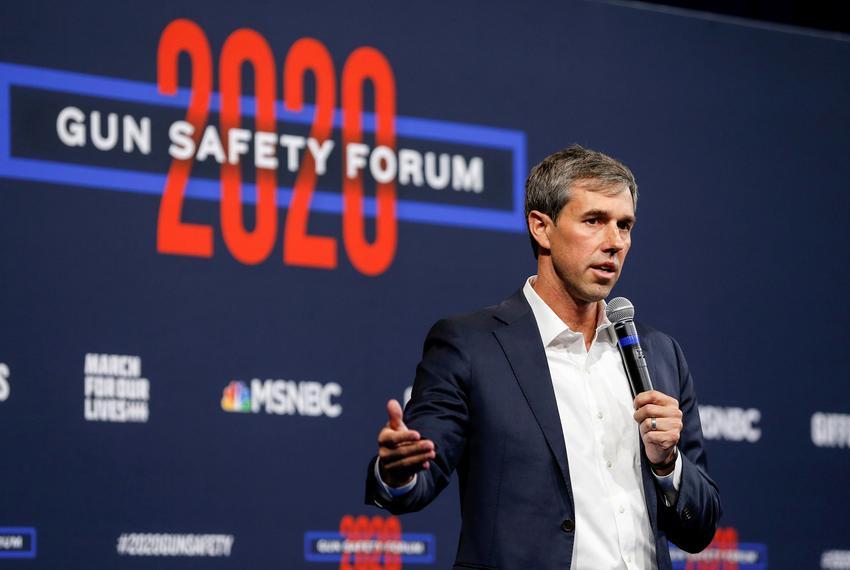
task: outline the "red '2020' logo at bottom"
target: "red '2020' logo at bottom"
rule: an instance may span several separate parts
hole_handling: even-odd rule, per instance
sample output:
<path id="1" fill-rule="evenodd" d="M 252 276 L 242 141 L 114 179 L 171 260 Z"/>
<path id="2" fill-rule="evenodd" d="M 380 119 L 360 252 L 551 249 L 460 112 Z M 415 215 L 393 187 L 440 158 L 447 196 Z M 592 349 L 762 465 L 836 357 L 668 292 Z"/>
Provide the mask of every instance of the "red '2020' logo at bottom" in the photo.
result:
<path id="1" fill-rule="evenodd" d="M 402 566 L 400 553 L 394 552 L 385 546 L 401 541 L 402 535 L 401 524 L 398 518 L 391 516 L 386 518 L 379 516 L 357 516 L 347 515 L 341 519 L 339 531 L 343 539 L 355 545 L 362 545 L 362 548 L 355 548 L 353 552 L 344 552 L 340 561 L 340 570 L 400 570 Z"/>
<path id="2" fill-rule="evenodd" d="M 704 551 L 694 554 L 688 554 L 671 544 L 670 552 L 673 568 L 677 570 L 765 570 L 767 566 L 767 545 L 759 543 L 740 542 L 737 530 L 732 527 L 718 529 L 712 542 Z"/>

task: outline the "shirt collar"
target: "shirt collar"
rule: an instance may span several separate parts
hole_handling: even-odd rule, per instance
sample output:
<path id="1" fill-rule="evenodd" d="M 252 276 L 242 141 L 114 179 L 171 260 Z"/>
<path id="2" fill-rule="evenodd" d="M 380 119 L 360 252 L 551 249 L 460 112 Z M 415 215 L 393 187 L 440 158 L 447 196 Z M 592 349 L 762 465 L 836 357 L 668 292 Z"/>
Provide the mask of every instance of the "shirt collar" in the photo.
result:
<path id="1" fill-rule="evenodd" d="M 549 347 L 558 337 L 580 337 L 581 333 L 574 331 L 560 319 L 557 315 L 534 290 L 533 284 L 538 276 L 534 275 L 528 278 L 523 288 L 523 293 L 531 308 L 538 326 L 544 347 Z M 597 305 L 597 316 L 596 339 L 613 343 L 614 341 L 611 334 L 611 323 L 606 314 L 606 302 L 602 299 Z"/>

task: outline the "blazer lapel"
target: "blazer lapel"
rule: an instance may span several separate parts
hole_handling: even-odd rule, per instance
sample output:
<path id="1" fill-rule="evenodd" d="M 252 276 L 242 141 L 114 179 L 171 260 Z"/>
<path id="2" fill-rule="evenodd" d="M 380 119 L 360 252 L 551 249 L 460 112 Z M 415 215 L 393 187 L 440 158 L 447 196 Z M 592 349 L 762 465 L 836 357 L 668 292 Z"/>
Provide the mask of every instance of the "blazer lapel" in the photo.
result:
<path id="1" fill-rule="evenodd" d="M 640 449 L 641 469 L 647 509 L 653 531 L 657 536 L 658 530 L 658 511 L 659 499 L 663 504 L 663 499 L 659 497 L 646 453 L 642 437 L 640 443 Z M 661 371 L 658 365 L 661 356 L 653 353 L 654 346 L 648 347 L 646 330 L 638 323 L 638 329 L 649 370 L 650 377 L 653 385 L 653 389 L 658 390 L 674 397 L 679 396 L 670 390 L 665 377 L 661 376 Z"/>
<path id="2" fill-rule="evenodd" d="M 647 511 L 649 515 L 650 523 L 653 532 L 657 537 L 658 531 L 658 504 L 659 498 L 657 492 L 648 458 L 647 459 L 644 444 L 641 438 L 639 454 L 640 452 L 642 481 Z"/>
<path id="3" fill-rule="evenodd" d="M 523 393 L 541 429 L 549 447 L 557 462 L 572 500 L 567 454 L 553 386 L 545 353 L 536 321 L 523 293 L 520 291 L 500 305 L 494 317 L 508 325 L 495 330 L 494 333 L 506 356 Z"/>

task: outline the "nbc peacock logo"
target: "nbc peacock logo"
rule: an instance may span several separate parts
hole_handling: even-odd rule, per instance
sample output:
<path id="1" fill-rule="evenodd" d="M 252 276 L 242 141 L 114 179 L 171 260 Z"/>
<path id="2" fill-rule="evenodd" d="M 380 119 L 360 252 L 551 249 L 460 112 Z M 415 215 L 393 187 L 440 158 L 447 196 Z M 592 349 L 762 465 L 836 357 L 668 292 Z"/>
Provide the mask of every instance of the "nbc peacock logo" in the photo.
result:
<path id="1" fill-rule="evenodd" d="M 238 381 L 232 381 L 224 388 L 221 403 L 221 409 L 227 412 L 249 413 L 252 411 L 251 402 L 251 392 L 244 382 Z"/>

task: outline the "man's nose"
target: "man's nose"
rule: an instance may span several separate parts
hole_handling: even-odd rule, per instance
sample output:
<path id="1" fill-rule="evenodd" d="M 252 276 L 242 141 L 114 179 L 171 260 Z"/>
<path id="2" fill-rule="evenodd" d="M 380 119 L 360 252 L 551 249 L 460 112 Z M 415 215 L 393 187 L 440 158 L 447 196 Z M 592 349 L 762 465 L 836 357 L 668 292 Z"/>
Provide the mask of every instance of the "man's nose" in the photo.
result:
<path id="1" fill-rule="evenodd" d="M 607 226 L 605 238 L 606 238 L 604 245 L 604 251 L 614 253 L 618 252 L 625 248 L 626 243 L 621 231 L 616 222 L 613 222 Z"/>

